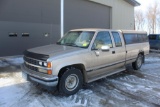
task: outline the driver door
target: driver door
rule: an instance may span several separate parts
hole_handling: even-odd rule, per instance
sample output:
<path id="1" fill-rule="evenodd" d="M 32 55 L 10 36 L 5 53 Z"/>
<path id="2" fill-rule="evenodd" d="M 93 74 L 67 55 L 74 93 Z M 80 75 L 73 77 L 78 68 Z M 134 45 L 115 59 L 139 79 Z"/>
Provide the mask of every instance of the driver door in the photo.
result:
<path id="1" fill-rule="evenodd" d="M 92 56 L 94 63 L 93 61 L 94 67 L 93 65 L 92 71 L 91 69 L 88 73 L 89 81 L 91 80 L 91 81 L 95 79 L 97 76 L 97 78 L 102 76 L 103 75 L 108 73 L 113 70 L 114 66 L 113 68 L 112 63 L 113 65 L 116 61 L 115 56 L 115 49 L 112 42 L 113 41 L 111 36 L 109 32 L 110 31 L 102 31 L 98 32 L 93 44 L 91 51 L 93 58 Z M 107 51 L 105 51 L 101 50 L 102 45 L 103 46 L 108 46 L 111 48 Z"/>

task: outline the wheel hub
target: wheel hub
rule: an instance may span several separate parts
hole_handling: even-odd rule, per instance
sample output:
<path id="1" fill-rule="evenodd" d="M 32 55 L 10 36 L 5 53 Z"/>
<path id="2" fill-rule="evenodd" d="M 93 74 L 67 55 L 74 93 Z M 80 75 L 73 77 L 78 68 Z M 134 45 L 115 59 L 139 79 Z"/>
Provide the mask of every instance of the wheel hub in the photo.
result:
<path id="1" fill-rule="evenodd" d="M 65 85 L 65 86 L 68 91 L 72 91 L 77 88 L 78 84 L 79 84 L 79 80 L 77 75 L 73 74 L 71 75 L 70 75 L 66 78 Z"/>

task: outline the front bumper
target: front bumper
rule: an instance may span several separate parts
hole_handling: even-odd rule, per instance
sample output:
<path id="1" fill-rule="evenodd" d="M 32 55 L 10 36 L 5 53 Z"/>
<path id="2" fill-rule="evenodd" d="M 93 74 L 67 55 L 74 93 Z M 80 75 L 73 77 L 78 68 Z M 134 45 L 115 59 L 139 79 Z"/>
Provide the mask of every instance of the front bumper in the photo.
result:
<path id="1" fill-rule="evenodd" d="M 31 70 L 27 68 L 26 67 L 24 64 L 21 65 L 22 73 L 23 78 L 25 75 L 25 79 L 28 81 L 32 81 L 30 82 L 36 83 L 42 86 L 46 89 L 51 90 L 55 88 L 57 86 L 58 82 L 58 76 L 54 76 L 45 74 Z"/>

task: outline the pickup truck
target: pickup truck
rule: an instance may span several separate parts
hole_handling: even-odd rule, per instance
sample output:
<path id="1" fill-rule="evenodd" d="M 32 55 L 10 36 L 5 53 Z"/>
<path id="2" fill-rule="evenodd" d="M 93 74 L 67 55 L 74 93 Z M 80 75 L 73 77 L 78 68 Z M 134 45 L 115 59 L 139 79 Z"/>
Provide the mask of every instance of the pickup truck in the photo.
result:
<path id="1" fill-rule="evenodd" d="M 62 93 L 65 95 L 70 95 L 74 94 L 79 91 L 85 83 L 89 83 L 116 73 L 126 70 L 126 64 L 132 64 L 134 70 L 140 69 L 145 60 L 145 55 L 149 54 L 149 48 L 150 48 L 148 40 L 147 33 L 142 31 L 119 30 L 97 29 L 76 29 L 70 31 L 62 38 L 55 44 L 29 49 L 24 52 L 24 64 L 21 66 L 22 70 L 22 76 L 29 81 L 39 84 L 45 88 L 49 90 L 58 89 L 60 93 Z"/>
<path id="2" fill-rule="evenodd" d="M 160 50 L 160 34 L 151 34 L 147 37 L 149 37 L 149 42 L 151 50 L 152 49 Z"/>

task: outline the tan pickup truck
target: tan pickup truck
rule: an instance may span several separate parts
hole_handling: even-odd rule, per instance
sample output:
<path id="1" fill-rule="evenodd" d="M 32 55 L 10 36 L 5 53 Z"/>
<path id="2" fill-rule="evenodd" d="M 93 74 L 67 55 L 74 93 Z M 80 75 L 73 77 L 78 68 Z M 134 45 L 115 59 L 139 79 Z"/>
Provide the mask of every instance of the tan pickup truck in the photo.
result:
<path id="1" fill-rule="evenodd" d="M 64 94 L 69 95 L 76 93 L 81 88 L 84 83 L 88 83 L 105 77 L 125 70 L 126 69 L 125 65 L 132 63 L 134 69 L 136 70 L 140 69 L 145 59 L 145 55 L 149 54 L 149 44 L 147 34 L 146 32 L 123 30 L 119 30 L 97 29 L 77 29 L 70 31 L 62 38 L 55 44 L 29 49 L 24 52 L 24 63 L 22 66 L 22 73 L 23 77 L 29 81 L 34 82 L 39 84 L 45 88 L 52 90 L 56 87 L 60 92 Z"/>

